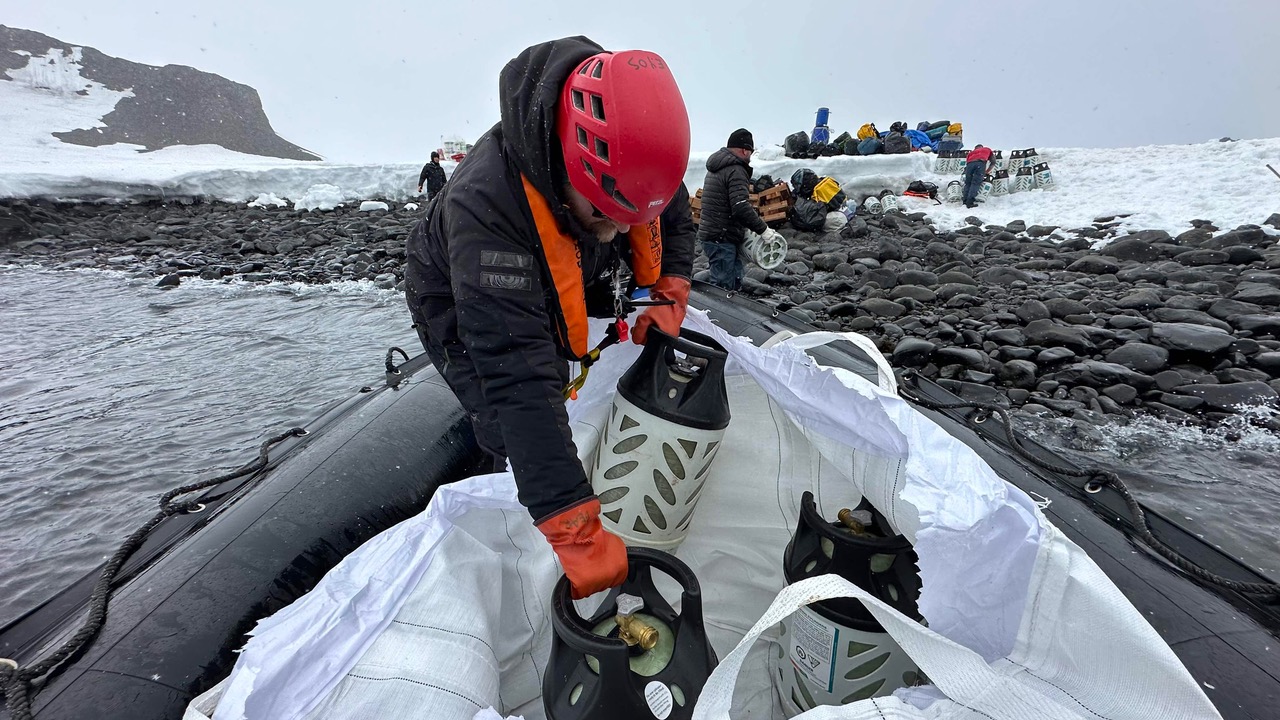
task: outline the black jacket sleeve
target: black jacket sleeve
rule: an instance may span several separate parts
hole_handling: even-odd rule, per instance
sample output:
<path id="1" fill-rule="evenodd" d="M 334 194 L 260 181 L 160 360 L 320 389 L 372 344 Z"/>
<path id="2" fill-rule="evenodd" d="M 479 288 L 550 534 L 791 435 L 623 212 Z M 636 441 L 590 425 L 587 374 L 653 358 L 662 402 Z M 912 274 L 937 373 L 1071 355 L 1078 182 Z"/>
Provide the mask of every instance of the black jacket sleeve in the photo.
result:
<path id="1" fill-rule="evenodd" d="M 418 186 L 421 187 L 423 186 L 427 177 L 429 173 L 430 161 L 424 167 L 420 173 L 418 181 Z"/>
<path id="2" fill-rule="evenodd" d="M 472 182 L 466 188 L 467 192 L 444 195 L 445 231 L 449 239 L 449 261 L 459 337 L 476 370 L 485 402 L 494 410 L 518 488 L 519 498 L 536 520 L 593 494 L 573 442 L 563 396 L 567 367 L 557 353 L 538 262 L 528 248 L 532 246 L 524 220 L 511 206 L 519 201 L 511 193 L 506 182 Z"/>
<path id="3" fill-rule="evenodd" d="M 661 274 L 687 278 L 692 278 L 692 265 L 695 252 L 694 243 L 697 228 L 693 224 L 687 187 L 682 182 L 673 198 L 660 217 L 663 246 Z"/>
<path id="4" fill-rule="evenodd" d="M 733 217 L 738 224 L 749 229 L 758 234 L 762 234 L 769 228 L 750 202 L 749 191 L 749 171 L 743 166 L 733 166 L 729 171 L 727 186 L 730 209 Z"/>

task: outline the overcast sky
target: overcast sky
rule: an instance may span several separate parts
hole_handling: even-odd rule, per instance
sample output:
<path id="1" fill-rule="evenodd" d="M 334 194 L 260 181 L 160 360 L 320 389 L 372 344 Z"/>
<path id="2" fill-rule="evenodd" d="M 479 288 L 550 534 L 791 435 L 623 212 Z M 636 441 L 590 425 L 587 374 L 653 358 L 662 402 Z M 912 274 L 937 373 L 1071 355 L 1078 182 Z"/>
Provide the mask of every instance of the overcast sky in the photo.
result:
<path id="1" fill-rule="evenodd" d="M 753 130 L 759 147 L 812 127 L 816 107 L 828 106 L 835 134 L 873 120 L 883 130 L 893 121 L 962 120 L 966 141 L 1003 147 L 1119 146 L 1195 142 L 1224 137 L 1280 137 L 1280 1 L 1015 0 L 882 2 L 710 1 L 546 2 L 491 0 L 482 3 L 417 1 L 370 3 L 365 9 L 348 1 L 223 0 L 198 6 L 163 0 L 21 2 L 6 0 L 0 21 L 142 63 L 190 65 L 256 87 L 277 133 L 336 162 L 417 162 L 453 133 L 472 141 L 498 120 L 497 75 L 504 63 L 531 43 L 581 33 L 610 49 L 644 48 L 660 53 L 674 70 L 689 109 L 695 150 L 716 150 L 739 125 Z"/>

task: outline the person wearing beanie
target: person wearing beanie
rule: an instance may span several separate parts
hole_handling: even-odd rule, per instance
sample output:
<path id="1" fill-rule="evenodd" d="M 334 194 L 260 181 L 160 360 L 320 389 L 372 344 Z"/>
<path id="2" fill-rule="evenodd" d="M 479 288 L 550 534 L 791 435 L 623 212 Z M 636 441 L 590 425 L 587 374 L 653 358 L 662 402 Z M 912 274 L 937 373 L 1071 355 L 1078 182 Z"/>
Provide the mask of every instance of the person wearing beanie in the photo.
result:
<path id="1" fill-rule="evenodd" d="M 439 163 L 440 155 L 438 151 L 432 151 L 428 162 L 421 171 L 417 189 L 419 193 L 423 192 L 424 182 L 426 187 L 427 200 L 431 200 L 444 186 L 446 182 L 445 172 Z"/>
<path id="2" fill-rule="evenodd" d="M 725 147 L 712 154 L 706 163 L 707 173 L 703 185 L 700 223 L 697 237 L 709 262 L 711 283 L 727 290 L 740 290 L 744 273 L 744 266 L 740 251 L 745 242 L 747 229 L 769 239 L 778 232 L 769 228 L 750 202 L 750 182 L 752 171 L 749 161 L 755 149 L 752 135 L 746 128 L 739 128 L 730 134 Z"/>

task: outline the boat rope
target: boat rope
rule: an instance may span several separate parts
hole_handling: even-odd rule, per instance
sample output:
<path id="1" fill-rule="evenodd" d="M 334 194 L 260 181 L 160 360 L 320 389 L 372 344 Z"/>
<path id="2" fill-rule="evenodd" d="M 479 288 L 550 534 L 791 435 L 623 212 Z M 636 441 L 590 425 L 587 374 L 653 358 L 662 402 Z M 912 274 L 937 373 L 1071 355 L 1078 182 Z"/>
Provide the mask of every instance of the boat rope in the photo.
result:
<path id="1" fill-rule="evenodd" d="M 1090 478 L 1085 487 L 1086 493 L 1097 493 L 1104 487 L 1110 487 L 1122 497 L 1132 518 L 1138 537 L 1149 547 L 1178 568 L 1204 582 L 1243 594 L 1280 596 L 1280 584 L 1269 582 L 1242 582 L 1220 576 L 1199 566 L 1162 542 L 1152 532 L 1146 513 L 1130 490 L 1115 472 L 1096 466 L 1078 467 L 1056 464 L 1036 456 L 1024 447 L 1006 409 L 997 403 L 968 400 L 953 402 L 934 402 L 907 388 L 907 382 L 899 385 L 899 394 L 907 400 L 933 410 L 946 410 L 972 408 L 980 411 L 971 421 L 978 425 L 993 417 L 1003 426 L 1011 448 L 1022 458 L 1050 472 L 1076 477 Z M 918 375 L 913 369 L 903 372 L 903 379 L 913 383 Z"/>
<path id="2" fill-rule="evenodd" d="M 174 502 L 174 498 L 257 472 L 268 464 L 268 449 L 288 438 L 305 435 L 307 431 L 301 428 L 292 429 L 263 441 L 256 460 L 230 473 L 176 488 L 164 493 L 159 500 L 160 510 L 147 522 L 127 537 L 103 567 L 90 597 L 88 613 L 81 628 L 55 651 L 35 664 L 23 667 L 13 660 L 0 657 L 0 693 L 4 698 L 11 720 L 31 720 L 31 683 L 49 672 L 88 644 L 98 633 L 104 624 L 113 583 L 126 560 L 142 545 L 151 531 L 168 517 L 176 514 L 202 510 L 203 506 L 194 500 Z"/>

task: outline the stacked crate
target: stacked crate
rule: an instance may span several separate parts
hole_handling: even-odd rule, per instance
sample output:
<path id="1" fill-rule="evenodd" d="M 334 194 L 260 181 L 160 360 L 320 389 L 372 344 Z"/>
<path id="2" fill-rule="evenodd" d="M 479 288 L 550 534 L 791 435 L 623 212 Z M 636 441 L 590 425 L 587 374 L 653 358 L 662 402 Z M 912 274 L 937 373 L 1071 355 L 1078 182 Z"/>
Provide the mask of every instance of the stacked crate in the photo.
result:
<path id="1" fill-rule="evenodd" d="M 750 193 L 750 202 L 767 224 L 771 225 L 779 224 L 786 221 L 789 216 L 790 210 L 794 203 L 794 199 L 786 182 L 781 182 L 759 193 Z M 690 200 L 693 220 L 695 224 L 700 224 L 700 218 L 702 189 L 698 189 L 696 193 Z"/>

